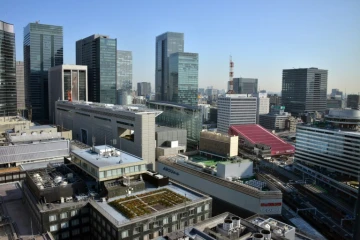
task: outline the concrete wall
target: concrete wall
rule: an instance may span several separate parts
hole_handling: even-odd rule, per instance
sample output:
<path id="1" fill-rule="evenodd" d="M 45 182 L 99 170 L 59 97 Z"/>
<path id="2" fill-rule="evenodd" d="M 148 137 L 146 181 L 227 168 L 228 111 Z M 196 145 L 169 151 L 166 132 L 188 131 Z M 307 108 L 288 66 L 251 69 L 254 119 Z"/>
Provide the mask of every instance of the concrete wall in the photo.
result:
<path id="1" fill-rule="evenodd" d="M 232 177 L 236 177 L 245 178 L 253 176 L 253 162 L 251 161 L 242 161 L 244 162 L 232 163 L 218 163 L 217 166 L 217 175 L 221 178 Z"/>
<path id="2" fill-rule="evenodd" d="M 186 151 L 186 147 L 185 146 L 183 147 L 176 147 L 172 148 L 168 147 L 157 147 L 156 150 L 156 159 L 161 156 L 165 156 L 176 155 L 180 153 L 184 153 Z"/>
<path id="3" fill-rule="evenodd" d="M 158 161 L 157 164 L 157 171 L 161 174 L 181 183 L 198 190 L 204 193 L 215 197 L 235 205 L 241 208 L 246 209 L 254 213 L 271 215 L 272 214 L 281 214 L 281 205 L 277 207 L 271 206 L 261 207 L 261 203 L 272 203 L 274 202 L 282 204 L 282 199 L 260 199 L 243 193 L 206 180 L 198 176 L 196 176 L 163 163 Z"/>
<path id="4" fill-rule="evenodd" d="M 238 154 L 238 136 L 233 136 L 229 137 L 229 136 L 211 132 L 201 132 L 200 135 L 200 145 L 199 149 L 202 151 L 220 155 L 225 157 L 228 156 L 230 157 L 239 155 Z"/>
<path id="5" fill-rule="evenodd" d="M 186 129 L 173 128 L 163 127 L 158 127 L 157 126 L 155 135 L 156 141 L 156 147 L 166 146 L 165 145 L 167 140 L 168 141 L 179 141 L 179 145 L 186 146 L 187 142 L 187 134 Z M 159 131 L 158 129 L 163 129 Z"/>

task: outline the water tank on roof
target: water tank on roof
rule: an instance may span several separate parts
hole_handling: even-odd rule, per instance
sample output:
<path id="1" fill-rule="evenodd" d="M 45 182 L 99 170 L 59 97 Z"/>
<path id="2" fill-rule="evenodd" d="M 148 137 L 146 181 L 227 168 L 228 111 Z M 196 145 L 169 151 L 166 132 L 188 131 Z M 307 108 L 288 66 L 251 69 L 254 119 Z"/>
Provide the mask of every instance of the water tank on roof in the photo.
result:
<path id="1" fill-rule="evenodd" d="M 263 235 L 265 240 L 271 240 L 271 234 L 270 230 L 264 229 L 262 230 L 261 231 L 262 236 Z"/>
<path id="2" fill-rule="evenodd" d="M 236 228 L 240 227 L 240 218 L 238 217 L 232 217 L 231 219 L 233 222 L 233 227 Z"/>
<path id="3" fill-rule="evenodd" d="M 228 219 L 226 219 L 223 224 L 223 229 L 226 231 L 228 231 L 232 229 L 233 227 L 233 221 Z"/>
<path id="4" fill-rule="evenodd" d="M 253 240 L 264 240 L 264 238 L 263 234 L 259 233 L 257 233 L 253 235 Z"/>

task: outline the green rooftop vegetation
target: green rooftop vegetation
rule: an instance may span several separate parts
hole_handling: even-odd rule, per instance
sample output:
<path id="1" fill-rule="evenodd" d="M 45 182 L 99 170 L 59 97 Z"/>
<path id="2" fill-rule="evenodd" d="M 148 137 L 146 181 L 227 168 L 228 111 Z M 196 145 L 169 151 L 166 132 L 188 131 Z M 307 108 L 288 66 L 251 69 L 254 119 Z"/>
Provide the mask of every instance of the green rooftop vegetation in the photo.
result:
<path id="1" fill-rule="evenodd" d="M 202 163 L 206 166 L 210 167 L 212 166 L 216 166 L 217 163 L 224 163 L 228 162 L 220 159 L 214 158 L 208 158 L 204 156 L 197 155 L 195 156 L 191 156 L 191 160 L 194 162 L 198 163 Z"/>
<path id="2" fill-rule="evenodd" d="M 145 193 L 134 196 L 131 196 L 112 201 L 108 204 L 125 216 L 130 219 L 140 216 L 148 214 L 168 208 L 172 207 L 185 202 L 186 201 L 191 201 L 191 200 L 166 188 L 161 189 Z"/>

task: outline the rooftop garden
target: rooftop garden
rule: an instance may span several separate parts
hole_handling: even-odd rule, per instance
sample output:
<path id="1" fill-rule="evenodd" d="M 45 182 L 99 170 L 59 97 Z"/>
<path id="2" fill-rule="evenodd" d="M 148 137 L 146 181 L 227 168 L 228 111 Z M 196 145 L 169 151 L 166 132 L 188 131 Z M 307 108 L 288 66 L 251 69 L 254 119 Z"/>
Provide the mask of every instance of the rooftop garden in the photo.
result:
<path id="1" fill-rule="evenodd" d="M 167 208 L 172 207 L 185 202 L 186 201 L 191 201 L 191 200 L 166 188 L 161 189 L 145 193 L 115 200 L 109 203 L 110 207 L 111 206 L 125 216 L 130 219 L 155 212 L 160 211 Z"/>
<path id="2" fill-rule="evenodd" d="M 214 166 L 219 162 L 227 162 L 225 161 L 220 159 L 214 158 L 208 158 L 203 156 L 197 155 L 193 156 L 191 156 L 191 161 L 198 163 L 202 163 L 209 167 Z"/>

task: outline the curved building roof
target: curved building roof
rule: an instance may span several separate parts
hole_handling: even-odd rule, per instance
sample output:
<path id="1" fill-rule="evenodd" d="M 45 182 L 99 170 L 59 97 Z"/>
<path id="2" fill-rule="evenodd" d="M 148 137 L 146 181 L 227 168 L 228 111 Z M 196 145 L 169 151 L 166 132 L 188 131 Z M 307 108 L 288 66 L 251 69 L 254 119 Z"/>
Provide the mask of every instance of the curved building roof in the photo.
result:
<path id="1" fill-rule="evenodd" d="M 257 144 L 259 143 L 267 145 L 271 147 L 271 155 L 276 155 L 293 154 L 295 151 L 295 147 L 287 143 L 278 137 L 259 125 L 255 124 L 247 124 L 245 125 L 235 125 L 231 126 L 229 130 L 229 134 L 233 135 L 237 135 L 241 136 L 246 139 L 253 144 Z"/>

